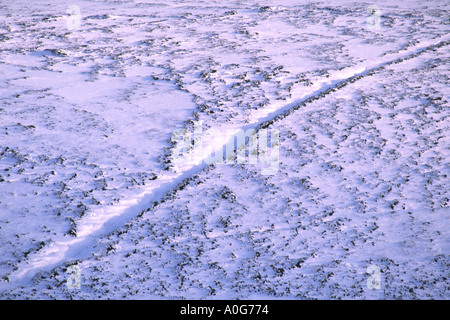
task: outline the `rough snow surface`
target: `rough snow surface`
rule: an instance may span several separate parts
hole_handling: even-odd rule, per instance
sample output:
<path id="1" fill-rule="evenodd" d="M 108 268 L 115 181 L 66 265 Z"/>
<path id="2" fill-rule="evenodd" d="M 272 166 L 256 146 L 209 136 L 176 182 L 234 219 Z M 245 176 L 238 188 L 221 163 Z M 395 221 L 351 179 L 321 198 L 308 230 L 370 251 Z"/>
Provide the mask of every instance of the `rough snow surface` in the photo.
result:
<path id="1" fill-rule="evenodd" d="M 144 1 L 27 1 L 23 0 L 0 4 L 0 243 L 0 299 L 268 299 L 449 299 L 450 237 L 449 196 L 449 5 L 442 1 L 378 1 L 380 27 L 371 25 L 370 3 L 343 1 L 248 1 L 244 2 Z M 264 176 L 264 163 L 207 164 L 204 157 L 226 145 L 237 130 L 271 130 L 279 133 L 277 171 Z M 220 139 L 205 141 L 205 153 L 180 164 L 173 135 L 177 130 L 194 131 L 200 122 L 205 136 L 212 132 L 229 132 Z M 370 288 L 368 267 L 379 267 L 380 288 Z M 73 265 L 79 270 L 81 288 L 70 287 Z M 80 24 L 70 24 L 76 17 Z"/>

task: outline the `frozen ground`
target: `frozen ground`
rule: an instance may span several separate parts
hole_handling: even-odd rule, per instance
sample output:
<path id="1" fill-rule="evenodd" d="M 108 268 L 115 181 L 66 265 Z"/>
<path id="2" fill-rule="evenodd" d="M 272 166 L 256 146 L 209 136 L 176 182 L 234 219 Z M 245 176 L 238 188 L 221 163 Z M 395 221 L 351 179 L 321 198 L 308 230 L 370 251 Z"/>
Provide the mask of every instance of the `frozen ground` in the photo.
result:
<path id="1" fill-rule="evenodd" d="M 298 299 L 450 299 L 449 136 L 449 5 L 444 1 L 271 1 L 198 2 L 180 1 L 32 1 L 0 3 L 0 299 L 143 299 L 293 298 Z M 262 164 L 174 165 L 172 133 L 179 129 L 192 130 L 199 120 L 205 129 L 262 127 L 279 131 L 279 170 L 273 175 L 261 175 Z M 73 4 L 81 8 L 80 29 L 68 30 L 66 9 Z M 367 268 L 372 265 L 380 267 L 380 290 L 367 288 Z M 67 287 L 69 265 L 80 269 L 81 289 Z M 381 9 L 380 28 L 370 28 L 368 6 L 376 5 Z"/>

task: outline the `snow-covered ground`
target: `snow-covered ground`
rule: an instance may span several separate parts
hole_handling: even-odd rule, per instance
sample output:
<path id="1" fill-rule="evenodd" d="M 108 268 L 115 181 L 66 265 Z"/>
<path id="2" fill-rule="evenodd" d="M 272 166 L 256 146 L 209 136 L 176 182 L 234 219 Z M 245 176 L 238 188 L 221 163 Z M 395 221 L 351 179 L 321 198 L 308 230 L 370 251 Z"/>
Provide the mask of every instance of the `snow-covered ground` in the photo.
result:
<path id="1" fill-rule="evenodd" d="M 0 5 L 0 299 L 286 299 L 450 299 L 449 120 L 450 3 L 443 1 L 247 1 L 76 1 L 15 0 Z M 278 154 L 275 172 L 264 174 L 267 163 L 206 164 L 204 153 L 190 162 L 180 162 L 174 132 L 194 132 L 201 123 L 202 135 L 243 129 L 270 130 L 279 134 Z M 208 154 L 227 144 L 229 137 L 204 144 Z M 379 275 L 366 273 L 371 266 L 380 269 Z M 378 287 L 367 283 L 374 277 L 381 279 Z M 71 282 L 79 276 L 80 289 Z"/>

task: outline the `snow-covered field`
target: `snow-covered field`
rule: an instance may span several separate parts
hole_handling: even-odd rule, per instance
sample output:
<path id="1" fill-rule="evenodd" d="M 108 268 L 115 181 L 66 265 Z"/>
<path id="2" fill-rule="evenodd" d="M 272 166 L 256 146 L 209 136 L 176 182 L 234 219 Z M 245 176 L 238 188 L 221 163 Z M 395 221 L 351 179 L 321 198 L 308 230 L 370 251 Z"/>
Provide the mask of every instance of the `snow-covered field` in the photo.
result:
<path id="1" fill-rule="evenodd" d="M 17 0 L 0 2 L 0 299 L 450 299 L 450 197 L 449 88 L 450 44 L 449 1 L 418 1 L 229 1 L 134 0 L 122 1 L 33 1 Z M 205 163 L 203 153 L 190 162 L 179 162 L 177 131 L 194 132 L 200 123 L 204 134 L 243 129 L 269 130 L 278 134 L 276 170 L 266 175 L 267 163 Z M 230 135 L 219 141 L 209 141 L 204 148 L 211 153 L 226 144 Z M 380 273 L 368 274 L 369 266 Z"/>

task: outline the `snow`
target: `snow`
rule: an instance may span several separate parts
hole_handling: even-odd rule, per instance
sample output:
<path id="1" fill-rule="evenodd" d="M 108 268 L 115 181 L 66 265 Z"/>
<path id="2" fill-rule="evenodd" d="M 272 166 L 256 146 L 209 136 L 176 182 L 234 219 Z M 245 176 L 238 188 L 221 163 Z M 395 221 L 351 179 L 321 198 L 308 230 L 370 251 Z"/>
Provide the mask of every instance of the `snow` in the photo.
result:
<path id="1" fill-rule="evenodd" d="M 22 0 L 0 5 L 0 247 L 0 299 L 131 299 L 412 299 L 449 298 L 449 255 L 450 251 L 448 117 L 448 5 L 440 1 L 376 2 L 381 11 L 380 29 L 367 27 L 369 3 L 339 0 L 325 3 L 309 1 L 246 2 L 132 1 L 110 3 L 106 1 L 79 1 L 80 28 L 68 28 L 70 0 L 51 4 L 44 0 L 31 3 Z M 238 131 L 277 132 L 279 143 L 272 135 L 272 170 L 267 171 L 267 161 L 208 163 L 209 156 L 230 145 Z M 186 162 L 176 158 L 181 146 L 172 140 L 175 132 L 190 132 L 203 143 L 201 153 L 194 146 Z M 66 269 L 73 264 L 81 268 L 81 289 L 68 288 Z M 381 268 L 381 289 L 370 290 L 366 284 L 368 266 Z"/>

